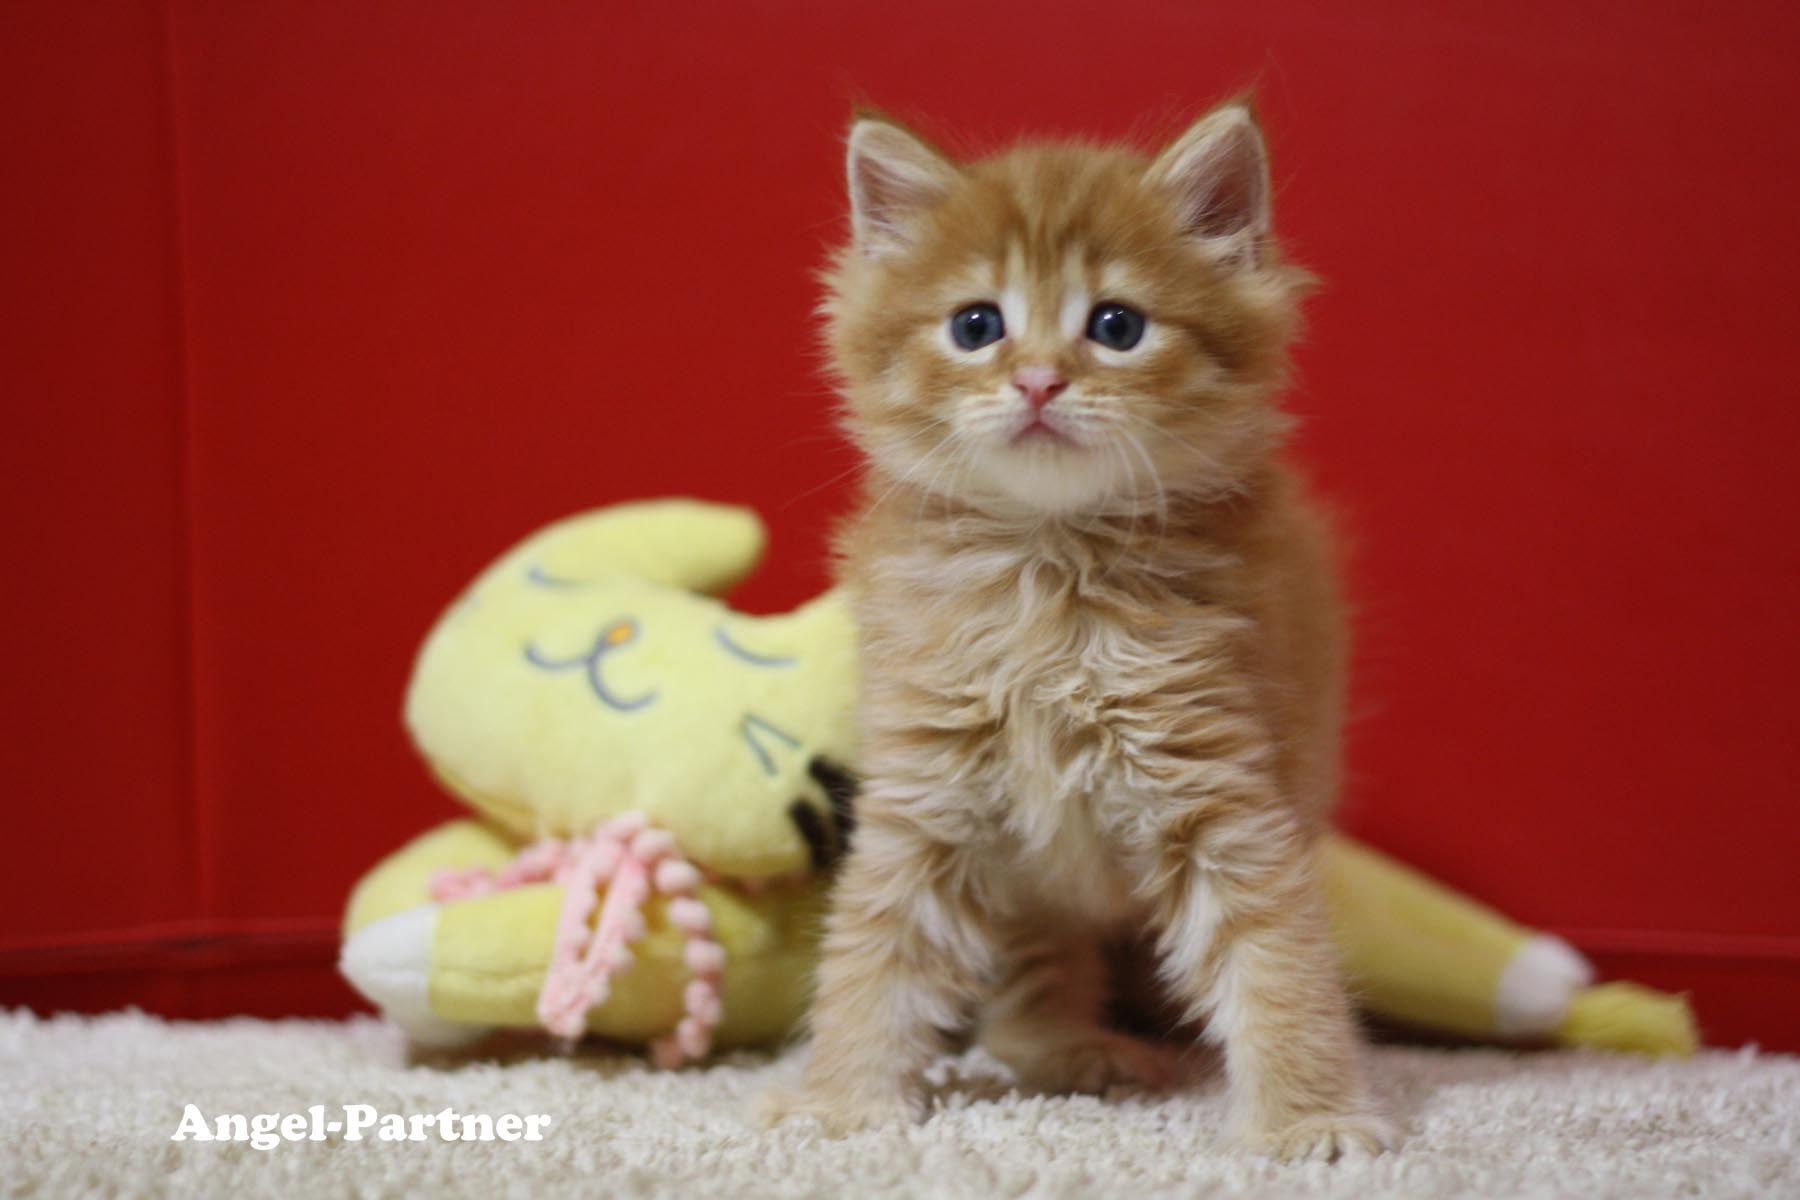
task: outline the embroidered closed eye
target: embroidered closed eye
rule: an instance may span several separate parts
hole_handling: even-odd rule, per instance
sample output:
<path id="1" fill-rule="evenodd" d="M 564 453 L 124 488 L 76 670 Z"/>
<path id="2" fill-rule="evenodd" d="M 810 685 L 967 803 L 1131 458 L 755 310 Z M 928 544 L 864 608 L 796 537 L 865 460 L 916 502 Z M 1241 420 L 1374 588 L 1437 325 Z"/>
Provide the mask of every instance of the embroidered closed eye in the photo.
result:
<path id="1" fill-rule="evenodd" d="M 527 582 L 537 587 L 556 590 L 581 588 L 587 586 L 589 581 L 559 577 L 548 572 L 541 565 L 534 563 L 528 567 L 525 577 Z"/>
<path id="2" fill-rule="evenodd" d="M 736 658 L 755 666 L 779 668 L 792 667 L 798 660 L 792 656 L 770 655 L 760 654 L 742 645 L 735 640 L 724 625 L 715 626 L 714 635 L 715 641 L 727 652 Z"/>

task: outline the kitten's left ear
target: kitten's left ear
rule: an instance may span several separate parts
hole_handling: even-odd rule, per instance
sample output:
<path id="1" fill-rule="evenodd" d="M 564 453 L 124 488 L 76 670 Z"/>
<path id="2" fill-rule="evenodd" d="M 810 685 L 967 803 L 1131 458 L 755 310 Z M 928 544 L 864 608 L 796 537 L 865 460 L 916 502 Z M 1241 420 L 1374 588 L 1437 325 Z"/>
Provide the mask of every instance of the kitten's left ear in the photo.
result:
<path id="1" fill-rule="evenodd" d="M 956 168 L 918 137 L 897 124 L 878 117 L 863 117 L 855 122 L 848 139 L 847 170 L 854 242 L 865 253 L 876 257 L 894 252 L 906 246 L 916 217 L 942 197 L 956 179 Z"/>
<path id="2" fill-rule="evenodd" d="M 1187 233 L 1214 248 L 1222 258 L 1250 267 L 1259 263 L 1271 228 L 1271 191 L 1265 142 L 1249 106 L 1235 101 L 1204 116 L 1158 156 L 1150 170 L 1150 178 L 1168 188 L 1174 195 Z"/>

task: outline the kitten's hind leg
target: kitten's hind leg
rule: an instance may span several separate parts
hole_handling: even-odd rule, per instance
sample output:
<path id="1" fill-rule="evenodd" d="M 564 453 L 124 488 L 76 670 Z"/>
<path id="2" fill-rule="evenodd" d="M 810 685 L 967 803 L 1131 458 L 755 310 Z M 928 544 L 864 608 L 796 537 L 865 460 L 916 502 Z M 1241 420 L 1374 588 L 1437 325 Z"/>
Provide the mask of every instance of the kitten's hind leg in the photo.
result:
<path id="1" fill-rule="evenodd" d="M 1077 929 L 1058 936 L 1043 932 L 1017 932 L 1007 940 L 1005 973 L 1002 984 L 985 1009 L 979 1035 L 982 1046 L 1011 1068 L 1024 1086 L 1038 1091 L 1100 1093 L 1119 1086 L 1159 1090 L 1174 1084 L 1181 1074 L 1176 1053 L 1106 1026 L 1108 971 L 1095 935 Z"/>

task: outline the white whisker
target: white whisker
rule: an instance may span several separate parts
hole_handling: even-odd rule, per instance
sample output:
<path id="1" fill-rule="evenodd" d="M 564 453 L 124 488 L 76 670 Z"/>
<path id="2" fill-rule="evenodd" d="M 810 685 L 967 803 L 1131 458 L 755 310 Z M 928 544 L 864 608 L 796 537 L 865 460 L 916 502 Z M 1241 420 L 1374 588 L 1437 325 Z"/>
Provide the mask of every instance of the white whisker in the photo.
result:
<path id="1" fill-rule="evenodd" d="M 952 449 L 953 443 L 947 439 L 925 453 L 905 471 L 893 480 L 877 499 L 870 504 L 868 511 L 873 513 L 893 495 L 895 491 L 905 485 L 918 473 L 931 463 L 935 457 Z"/>

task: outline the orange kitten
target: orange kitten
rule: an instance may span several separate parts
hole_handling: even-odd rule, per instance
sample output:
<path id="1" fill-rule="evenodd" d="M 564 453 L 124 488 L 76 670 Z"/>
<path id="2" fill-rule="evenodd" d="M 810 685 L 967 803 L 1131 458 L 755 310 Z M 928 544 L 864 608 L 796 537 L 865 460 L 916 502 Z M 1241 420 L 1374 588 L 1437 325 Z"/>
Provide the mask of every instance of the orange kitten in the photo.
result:
<path id="1" fill-rule="evenodd" d="M 1102 939 L 1135 935 L 1154 948 L 1166 992 L 1223 1043 L 1236 1116 L 1251 1143 L 1285 1157 L 1329 1157 L 1392 1143 L 1362 1078 L 1358 1039 L 1328 938 L 1312 861 L 1336 785 L 1344 645 L 1324 526 L 1277 452 L 1288 423 L 1274 404 L 1305 273 L 1281 264 L 1270 236 L 1270 187 L 1262 138 L 1247 107 L 1234 103 L 1207 115 L 1152 162 L 1124 150 L 1038 144 L 959 166 L 885 119 L 858 120 L 848 139 L 853 236 L 829 275 L 830 344 L 843 379 L 849 429 L 868 459 L 868 502 L 842 535 L 843 570 L 862 628 L 864 772 L 857 831 L 835 895 L 818 983 L 811 1052 L 798 1089 L 772 1098 L 774 1115 L 809 1114 L 838 1131 L 917 1114 L 919 1071 L 972 1016 L 986 1045 L 1034 1086 L 1087 1090 L 1160 1080 L 1153 1052 L 1103 1024 Z"/>

